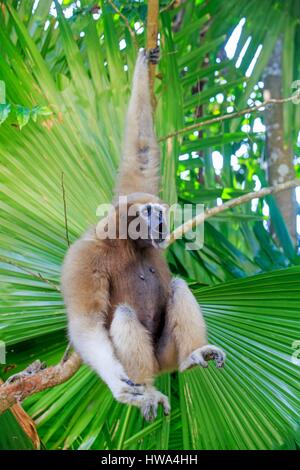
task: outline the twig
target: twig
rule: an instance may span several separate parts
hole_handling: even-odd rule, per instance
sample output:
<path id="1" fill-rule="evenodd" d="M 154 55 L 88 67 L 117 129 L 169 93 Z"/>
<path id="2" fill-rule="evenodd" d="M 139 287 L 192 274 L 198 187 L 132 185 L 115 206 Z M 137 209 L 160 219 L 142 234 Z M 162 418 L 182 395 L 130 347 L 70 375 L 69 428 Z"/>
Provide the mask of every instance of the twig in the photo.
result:
<path id="1" fill-rule="evenodd" d="M 148 4 L 147 21 L 147 50 L 154 49 L 157 45 L 158 27 L 159 5 L 159 0 L 149 0 Z M 149 63 L 149 83 L 151 96 L 152 108 L 155 109 L 156 103 L 154 92 L 155 68 L 155 64 Z"/>
<path id="2" fill-rule="evenodd" d="M 173 8 L 173 7 L 176 2 L 176 0 L 171 0 L 166 6 L 160 9 L 160 14 L 165 12 Z"/>
<path id="3" fill-rule="evenodd" d="M 61 361 L 62 364 L 66 362 L 70 356 L 71 346 L 72 346 L 70 341 L 67 345 L 67 346 L 65 350 L 62 358 Z"/>
<path id="4" fill-rule="evenodd" d="M 66 200 L 64 182 L 64 174 L 62 171 L 61 180 L 62 192 L 63 196 L 64 214 L 65 230 L 66 236 L 66 240 L 69 247 L 70 245 L 69 235 L 68 226 L 67 211 L 66 204 Z"/>
<path id="5" fill-rule="evenodd" d="M 264 188 L 258 191 L 251 192 L 242 196 L 230 200 L 219 206 L 208 209 L 203 213 L 191 219 L 182 225 L 178 227 L 171 233 L 169 238 L 168 243 L 169 244 L 173 243 L 176 239 L 180 238 L 191 230 L 196 226 L 203 223 L 206 220 L 221 213 L 222 212 L 244 203 L 248 202 L 253 199 L 260 198 L 264 197 L 268 195 L 277 193 L 285 190 L 294 188 L 300 185 L 300 179 L 294 179 L 275 186 Z"/>
<path id="6" fill-rule="evenodd" d="M 177 136 L 206 126 L 212 124 L 220 122 L 242 116 L 251 113 L 255 111 L 260 111 L 264 107 L 271 104 L 281 104 L 290 102 L 297 98 L 299 94 L 295 94 L 287 98 L 277 99 L 270 99 L 266 100 L 260 104 L 255 106 L 249 107 L 240 111 L 216 117 L 217 118 L 208 119 L 199 123 L 194 124 L 178 130 L 171 133 L 158 139 L 159 142 L 172 138 Z"/>
<path id="7" fill-rule="evenodd" d="M 129 32 L 133 42 L 135 49 L 138 49 L 138 45 L 135 33 L 133 29 L 132 29 L 128 20 L 122 13 L 119 9 L 113 2 L 112 0 L 108 0 L 108 2 L 111 6 L 116 12 L 123 20 Z"/>
<path id="8" fill-rule="evenodd" d="M 6 382 L 0 386 L 0 414 L 2 413 L 15 404 L 22 401 L 27 397 L 31 395 L 65 382 L 77 372 L 81 364 L 81 360 L 75 351 L 67 360 L 66 362 L 55 365 L 39 371 L 35 374 L 29 375 L 31 374 L 25 375 L 19 374 L 18 378 L 10 383 Z"/>
<path id="9" fill-rule="evenodd" d="M 59 286 L 55 284 L 51 281 L 43 276 L 38 272 L 38 273 L 33 272 L 30 270 L 24 267 L 20 264 L 14 261 L 9 260 L 2 256 L 0 256 L 0 262 L 1 262 L 14 266 L 30 275 L 35 278 L 47 284 L 53 289 L 59 292 L 60 292 L 60 290 Z"/>
<path id="10" fill-rule="evenodd" d="M 67 211 L 66 200 L 65 190 L 64 183 L 64 174 L 62 171 L 62 176 L 61 180 L 63 196 L 64 212 L 65 230 L 68 247 L 70 246 L 69 234 L 68 225 Z M 71 343 L 69 342 L 63 355 L 61 362 L 64 363 L 68 359 L 71 347 Z"/>

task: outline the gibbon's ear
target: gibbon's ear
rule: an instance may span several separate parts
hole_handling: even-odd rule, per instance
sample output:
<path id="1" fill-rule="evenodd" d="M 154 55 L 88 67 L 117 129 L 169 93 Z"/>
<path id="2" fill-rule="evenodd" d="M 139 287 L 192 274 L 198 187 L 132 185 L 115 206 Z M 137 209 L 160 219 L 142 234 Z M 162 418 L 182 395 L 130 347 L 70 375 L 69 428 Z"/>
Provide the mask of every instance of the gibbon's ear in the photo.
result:
<path id="1" fill-rule="evenodd" d="M 159 175 L 159 148 L 154 134 L 150 92 L 149 87 L 148 60 L 148 55 L 144 49 L 139 51 L 135 68 L 133 80 L 131 97 L 129 103 L 127 115 L 123 152 L 119 171 L 118 182 L 116 189 L 116 196 L 139 192 L 145 192 L 154 195 L 158 193 Z"/>

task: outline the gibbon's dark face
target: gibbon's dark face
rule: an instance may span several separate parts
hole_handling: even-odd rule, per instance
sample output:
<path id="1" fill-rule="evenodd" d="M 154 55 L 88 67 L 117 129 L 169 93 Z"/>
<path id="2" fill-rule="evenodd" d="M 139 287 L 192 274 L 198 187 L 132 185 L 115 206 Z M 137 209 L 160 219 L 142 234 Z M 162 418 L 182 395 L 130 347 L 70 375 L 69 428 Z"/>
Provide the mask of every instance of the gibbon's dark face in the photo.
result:
<path id="1" fill-rule="evenodd" d="M 136 240 L 138 246 L 143 247 L 152 246 L 155 248 L 159 248 L 166 238 L 168 234 L 168 227 L 166 217 L 166 208 L 159 204 L 150 204 L 144 204 L 140 206 L 137 216 L 140 224 L 140 236 Z"/>

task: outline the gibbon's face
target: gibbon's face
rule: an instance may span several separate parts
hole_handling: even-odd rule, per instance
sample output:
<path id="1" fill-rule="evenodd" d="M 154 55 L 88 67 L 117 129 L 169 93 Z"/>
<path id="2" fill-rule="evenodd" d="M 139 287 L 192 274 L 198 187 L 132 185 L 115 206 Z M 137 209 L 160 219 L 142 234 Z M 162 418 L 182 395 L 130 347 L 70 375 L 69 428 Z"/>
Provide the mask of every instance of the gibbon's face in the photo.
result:
<path id="1" fill-rule="evenodd" d="M 167 215 L 167 207 L 158 203 L 146 203 L 144 204 L 140 204 L 136 206 L 137 211 L 137 215 L 135 219 L 133 219 L 129 225 L 129 234 L 130 238 L 135 239 L 136 243 L 141 247 L 153 246 L 155 248 L 159 248 L 166 238 L 168 234 Z M 131 225 L 137 228 L 136 233 L 137 231 L 138 236 L 135 235 L 131 236 Z"/>

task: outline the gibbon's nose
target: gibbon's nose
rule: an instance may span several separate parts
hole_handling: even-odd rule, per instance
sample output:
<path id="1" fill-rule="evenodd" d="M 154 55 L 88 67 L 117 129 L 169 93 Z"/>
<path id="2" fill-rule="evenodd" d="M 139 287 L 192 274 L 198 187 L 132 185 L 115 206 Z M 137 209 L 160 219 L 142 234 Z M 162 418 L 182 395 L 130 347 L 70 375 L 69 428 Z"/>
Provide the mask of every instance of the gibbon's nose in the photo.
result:
<path id="1" fill-rule="evenodd" d="M 152 208 L 151 204 L 148 204 L 146 207 L 146 209 L 149 217 L 151 214 Z"/>

